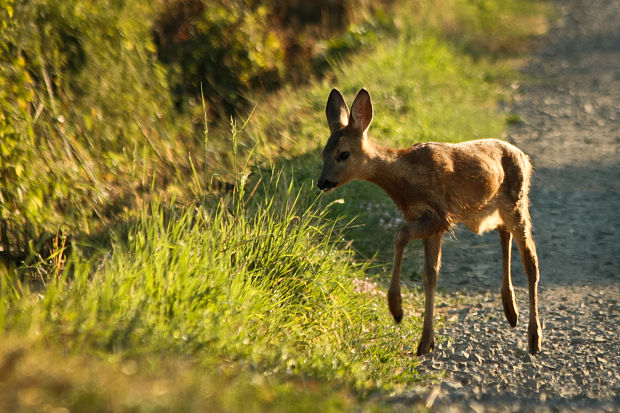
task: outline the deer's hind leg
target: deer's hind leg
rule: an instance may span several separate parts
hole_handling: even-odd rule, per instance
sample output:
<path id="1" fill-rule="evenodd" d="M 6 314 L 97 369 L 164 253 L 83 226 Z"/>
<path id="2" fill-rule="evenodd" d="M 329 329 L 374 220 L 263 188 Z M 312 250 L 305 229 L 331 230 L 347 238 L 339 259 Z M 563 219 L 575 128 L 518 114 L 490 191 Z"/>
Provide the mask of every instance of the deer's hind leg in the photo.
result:
<path id="1" fill-rule="evenodd" d="M 528 346 L 530 354 L 536 354 L 541 350 L 542 344 L 542 330 L 539 320 L 537 300 L 537 289 L 539 278 L 539 267 L 535 244 L 531 232 L 531 220 L 527 208 L 524 208 L 517 216 L 518 219 L 515 226 L 511 231 L 519 248 L 524 268 L 528 279 L 529 300 Z"/>
<path id="2" fill-rule="evenodd" d="M 498 230 L 500 238 L 500 242 L 502 253 L 503 269 L 501 295 L 504 312 L 507 320 L 511 327 L 515 327 L 518 320 L 518 311 L 516 305 L 514 291 L 511 278 L 511 256 L 512 234 L 501 226 Z"/>
<path id="3" fill-rule="evenodd" d="M 441 256 L 442 234 L 435 234 L 423 240 L 425 256 L 424 267 L 425 306 L 423 330 L 421 339 L 417 349 L 417 355 L 419 356 L 427 353 L 434 348 L 434 300 L 438 276 L 441 264 Z"/>

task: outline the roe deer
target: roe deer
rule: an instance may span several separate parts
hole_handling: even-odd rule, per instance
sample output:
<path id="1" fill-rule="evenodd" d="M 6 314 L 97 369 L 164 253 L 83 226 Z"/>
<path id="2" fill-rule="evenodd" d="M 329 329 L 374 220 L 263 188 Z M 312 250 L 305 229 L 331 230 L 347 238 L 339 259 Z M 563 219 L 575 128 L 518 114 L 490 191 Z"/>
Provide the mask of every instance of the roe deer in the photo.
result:
<path id="1" fill-rule="evenodd" d="M 424 270 L 425 304 L 423 331 L 417 350 L 418 355 L 427 354 L 434 346 L 433 313 L 435 292 L 440 265 L 443 234 L 458 222 L 465 224 L 470 230 L 478 234 L 495 229 L 499 232 L 503 261 L 503 273 L 501 295 L 505 315 L 512 328 L 517 324 L 518 315 L 511 278 L 511 244 L 513 236 L 518 245 L 528 281 L 530 306 L 528 332 L 529 351 L 533 355 L 541 350 L 542 333 L 538 317 L 537 302 L 537 288 L 539 273 L 535 244 L 532 238 L 528 196 L 531 168 L 528 156 L 512 145 L 495 139 L 475 140 L 458 144 L 438 143 L 420 143 L 405 149 L 392 149 L 373 143 L 367 135 L 373 112 L 370 95 L 364 88 L 359 91 L 349 111 L 341 93 L 334 88 L 329 95 L 326 107 L 326 117 L 331 134 L 322 152 L 323 166 L 317 188 L 327 192 L 354 179 L 368 180 L 381 187 L 394 201 L 406 220 L 396 234 L 392 280 L 388 293 L 389 310 L 398 324 L 402 318 L 400 275 L 404 247 L 413 239 L 423 239 L 425 257 Z"/>

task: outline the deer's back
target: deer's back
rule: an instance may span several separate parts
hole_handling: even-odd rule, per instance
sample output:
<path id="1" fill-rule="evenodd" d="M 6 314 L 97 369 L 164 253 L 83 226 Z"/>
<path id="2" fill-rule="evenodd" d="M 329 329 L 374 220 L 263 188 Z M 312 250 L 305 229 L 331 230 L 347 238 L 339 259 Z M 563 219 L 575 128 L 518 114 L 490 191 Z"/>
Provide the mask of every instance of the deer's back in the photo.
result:
<path id="1" fill-rule="evenodd" d="M 443 215 L 447 222 L 462 222 L 475 232 L 481 232 L 494 226 L 499 219 L 499 211 L 503 208 L 513 207 L 521 201 L 527 204 L 527 196 L 531 167 L 527 156 L 517 148 L 505 142 L 493 139 L 483 139 L 456 144 L 440 143 L 425 143 L 413 146 L 407 150 L 406 158 L 410 165 L 416 165 L 414 179 L 426 182 L 434 203 L 441 206 L 439 213 Z"/>

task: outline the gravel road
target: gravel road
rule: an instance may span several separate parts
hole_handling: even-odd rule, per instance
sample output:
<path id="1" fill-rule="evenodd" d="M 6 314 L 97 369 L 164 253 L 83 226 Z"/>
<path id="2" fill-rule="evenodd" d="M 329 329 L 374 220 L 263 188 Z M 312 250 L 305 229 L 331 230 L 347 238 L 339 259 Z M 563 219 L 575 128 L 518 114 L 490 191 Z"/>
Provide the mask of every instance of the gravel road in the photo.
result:
<path id="1" fill-rule="evenodd" d="M 555 2 L 561 15 L 524 71 L 525 80 L 508 109 L 524 121 L 510 129 L 507 139 L 530 155 L 535 169 L 531 193 L 534 234 L 540 260 L 541 277 L 539 291 L 540 318 L 543 325 L 543 352 L 535 356 L 528 355 L 526 337 L 528 312 L 526 280 L 518 251 L 513 243 L 513 273 L 520 313 L 519 325 L 512 330 L 504 318 L 499 293 L 501 281 L 501 254 L 498 234 L 492 233 L 479 237 L 459 228 L 455 240 L 446 239 L 439 287 L 444 296 L 464 292 L 467 297 L 461 308 L 439 307 L 438 312 L 452 322 L 437 334 L 444 339 L 431 354 L 423 358 L 420 370 L 431 373 L 446 372 L 444 381 L 428 392 L 417 389 L 394 398 L 394 404 L 417 402 L 431 406 L 433 411 L 449 411 L 620 412 L 620 28 L 620 0 L 570 0 Z"/>

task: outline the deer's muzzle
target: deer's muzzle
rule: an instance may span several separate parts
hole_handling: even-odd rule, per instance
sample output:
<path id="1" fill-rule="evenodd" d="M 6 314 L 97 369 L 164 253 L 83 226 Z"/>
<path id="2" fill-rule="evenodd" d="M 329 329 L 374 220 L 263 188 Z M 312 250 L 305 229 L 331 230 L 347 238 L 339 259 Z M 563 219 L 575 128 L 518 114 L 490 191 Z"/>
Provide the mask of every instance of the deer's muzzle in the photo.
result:
<path id="1" fill-rule="evenodd" d="M 334 182 L 326 179 L 319 179 L 318 183 L 317 184 L 318 188 L 323 191 L 328 191 L 336 187 L 338 182 Z"/>

